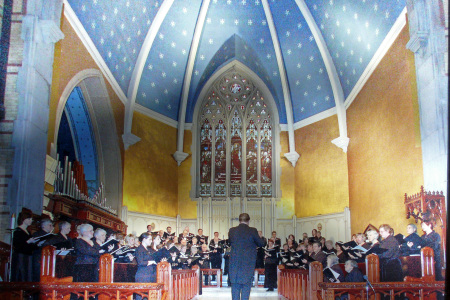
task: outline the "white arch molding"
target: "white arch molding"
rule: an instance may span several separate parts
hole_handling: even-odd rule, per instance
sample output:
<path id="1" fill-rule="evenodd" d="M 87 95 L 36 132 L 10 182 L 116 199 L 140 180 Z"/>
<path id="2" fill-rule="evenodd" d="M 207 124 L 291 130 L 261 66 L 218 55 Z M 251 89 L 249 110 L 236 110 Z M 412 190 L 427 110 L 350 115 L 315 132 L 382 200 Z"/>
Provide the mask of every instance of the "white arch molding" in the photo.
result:
<path id="1" fill-rule="evenodd" d="M 82 91 L 89 113 L 91 119 L 97 151 L 99 180 L 104 184 L 106 198 L 108 203 L 112 208 L 117 210 L 120 218 L 121 213 L 122 197 L 122 172 L 120 146 L 114 116 L 109 97 L 102 73 L 96 69 L 86 69 L 76 74 L 69 82 L 62 93 L 57 105 L 55 124 L 54 141 L 51 146 L 51 156 L 56 159 L 58 133 L 62 115 L 68 98 L 75 87 L 80 87 Z"/>
<path id="2" fill-rule="evenodd" d="M 272 197 L 276 199 L 281 199 L 280 178 L 281 173 L 280 160 L 281 147 L 280 144 L 280 133 L 279 116 L 277 107 L 274 99 L 270 91 L 261 78 L 245 65 L 235 59 L 218 70 L 211 76 L 202 89 L 199 95 L 198 100 L 195 106 L 193 117 L 192 136 L 192 141 L 191 150 L 193 154 L 192 156 L 191 177 L 191 185 L 190 198 L 193 200 L 198 200 L 197 195 L 197 183 L 198 163 L 199 165 L 197 154 L 198 150 L 199 130 L 200 124 L 195 120 L 198 120 L 202 105 L 208 93 L 216 81 L 224 74 L 233 69 L 253 82 L 256 88 L 262 92 L 267 102 L 273 118 L 273 129 L 272 133 L 273 139 L 273 151 L 272 158 L 273 162 L 272 177 L 273 182 L 272 189 Z"/>

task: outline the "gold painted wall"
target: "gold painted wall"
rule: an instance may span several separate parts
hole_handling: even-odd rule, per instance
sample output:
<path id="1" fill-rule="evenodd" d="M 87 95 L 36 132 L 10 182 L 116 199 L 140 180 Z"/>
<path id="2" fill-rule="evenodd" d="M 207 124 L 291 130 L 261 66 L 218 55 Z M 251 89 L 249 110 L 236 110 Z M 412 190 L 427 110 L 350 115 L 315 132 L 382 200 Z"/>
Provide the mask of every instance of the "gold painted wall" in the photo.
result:
<path id="1" fill-rule="evenodd" d="M 54 141 L 54 136 L 56 120 L 56 114 L 58 103 L 63 92 L 70 80 L 78 73 L 83 70 L 90 69 L 99 69 L 97 65 L 88 52 L 65 17 L 61 17 L 61 29 L 66 37 L 55 44 L 55 54 L 53 68 L 53 73 L 50 104 L 47 152 L 49 155 L 51 145 Z M 123 133 L 124 117 L 124 106 L 113 90 L 108 81 L 104 78 L 115 120 L 118 138 L 120 140 Z M 123 155 L 124 151 L 122 143 L 118 143 L 121 145 L 122 165 L 123 163 Z"/>
<path id="2" fill-rule="evenodd" d="M 288 219 L 292 218 L 295 213 L 295 173 L 291 163 L 284 157 L 284 154 L 289 152 L 289 147 L 288 132 L 285 131 L 280 133 L 280 165 L 281 169 L 280 186 L 282 196 L 280 200 L 277 204 L 278 212 L 278 218 L 284 219 Z"/>
<path id="3" fill-rule="evenodd" d="M 391 224 L 397 233 L 406 233 L 406 225 L 412 220 L 406 221 L 403 201 L 404 193 L 412 194 L 418 192 L 423 182 L 422 157 L 420 145 L 420 133 L 418 129 L 418 112 L 416 83 L 413 54 L 405 46 L 409 39 L 408 30 L 406 26 L 347 111 L 348 134 L 350 139 L 348 151 L 349 187 L 352 233 L 363 231 L 369 223 L 377 227 L 384 223 Z"/>
<path id="4" fill-rule="evenodd" d="M 177 164 L 172 155 L 176 150 L 176 129 L 137 112 L 134 112 L 132 129 L 132 133 L 140 137 L 141 141 L 129 147 L 125 153 L 124 179 L 123 182 L 123 205 L 127 206 L 129 211 L 133 211 L 152 214 L 172 217 L 176 217 L 178 210 L 178 175 Z"/>
<path id="5" fill-rule="evenodd" d="M 295 137 L 297 153 L 301 155 L 295 167 L 295 213 L 298 218 L 339 212 L 343 211 L 345 207 L 349 205 L 348 183 L 347 154 L 330 142 L 339 136 L 339 131 L 337 117 L 336 115 L 299 129 L 295 131 Z"/>
<path id="6" fill-rule="evenodd" d="M 192 131 L 188 130 L 185 130 L 184 135 L 184 147 L 183 152 L 188 153 L 189 155 L 186 160 L 182 162 L 178 169 L 178 211 L 181 217 L 185 219 L 197 219 L 197 210 L 196 201 L 192 201 L 190 197 L 191 185 L 191 178 L 192 156 L 191 150 L 192 140 Z"/>
<path id="7" fill-rule="evenodd" d="M 349 205 L 348 180 L 347 155 L 341 149 L 330 142 L 339 136 L 339 132 L 337 116 L 335 115 L 302 128 L 295 130 L 296 150 L 300 157 L 295 168 L 295 213 L 298 218 L 332 213 L 341 212 Z"/>

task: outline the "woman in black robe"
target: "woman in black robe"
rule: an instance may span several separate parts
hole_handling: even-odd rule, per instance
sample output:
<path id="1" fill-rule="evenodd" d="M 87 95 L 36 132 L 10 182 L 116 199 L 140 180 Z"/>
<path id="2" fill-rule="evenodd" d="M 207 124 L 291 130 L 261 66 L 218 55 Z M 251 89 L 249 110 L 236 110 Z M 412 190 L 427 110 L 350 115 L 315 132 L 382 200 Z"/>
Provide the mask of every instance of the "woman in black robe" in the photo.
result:
<path id="1" fill-rule="evenodd" d="M 13 235 L 12 271 L 11 276 L 11 282 L 19 281 L 23 282 L 28 281 L 32 281 L 32 253 L 35 248 L 36 250 L 36 239 L 32 238 L 31 234 L 28 232 L 27 227 L 31 225 L 33 221 L 31 214 L 25 213 L 24 212 L 19 215 L 18 222 L 19 226 L 14 230 Z"/>
<path id="2" fill-rule="evenodd" d="M 80 224 L 77 229 L 80 235 L 78 239 L 75 240 L 74 247 L 76 258 L 74 270 L 74 282 L 98 282 L 99 269 L 99 258 L 105 251 L 100 248 L 94 241 L 92 241 L 94 231 L 92 225 L 88 224 Z"/>
<path id="3" fill-rule="evenodd" d="M 417 234 L 417 226 L 414 224 L 411 224 L 407 225 L 407 230 L 408 236 L 403 239 L 403 243 L 400 245 L 400 249 L 402 256 L 406 256 L 420 254 L 420 252 L 422 245 L 422 241 L 421 237 Z"/>
<path id="4" fill-rule="evenodd" d="M 277 267 L 278 263 L 277 252 L 276 248 L 277 249 L 274 245 L 274 241 L 270 239 L 268 241 L 268 245 L 265 251 L 265 274 L 264 287 L 267 288 L 267 291 L 273 291 L 276 287 L 277 289 Z"/>
<path id="5" fill-rule="evenodd" d="M 443 280 L 441 265 L 441 239 L 440 235 L 433 230 L 433 226 L 434 226 L 432 222 L 426 221 L 422 222 L 422 230 L 426 233 L 422 237 L 422 247 L 429 247 L 434 250 L 435 270 L 435 277 L 437 281 Z"/>
<path id="6" fill-rule="evenodd" d="M 380 235 L 383 239 L 380 244 L 380 248 L 385 249 L 385 251 L 378 254 L 380 260 L 381 278 L 381 282 L 396 282 L 403 281 L 403 273 L 400 260 L 399 261 L 400 252 L 399 245 L 396 239 L 390 232 L 391 227 L 386 224 L 380 225 L 379 231 Z"/>
<path id="7" fill-rule="evenodd" d="M 139 238 L 141 245 L 136 249 L 135 253 L 135 257 L 137 262 L 138 268 L 135 277 L 135 282 L 145 282 L 156 283 L 157 278 L 156 275 L 156 269 L 157 263 L 166 259 L 162 257 L 162 251 L 158 251 L 156 248 L 160 243 L 160 239 L 156 238 L 152 242 L 152 236 L 148 232 L 144 232 Z"/>

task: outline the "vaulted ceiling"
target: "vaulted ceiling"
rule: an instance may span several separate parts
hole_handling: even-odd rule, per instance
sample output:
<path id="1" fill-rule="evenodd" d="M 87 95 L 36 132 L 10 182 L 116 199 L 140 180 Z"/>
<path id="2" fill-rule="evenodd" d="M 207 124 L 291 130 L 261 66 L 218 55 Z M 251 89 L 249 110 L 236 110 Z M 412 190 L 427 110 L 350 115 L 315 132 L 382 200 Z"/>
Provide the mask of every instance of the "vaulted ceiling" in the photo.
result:
<path id="1" fill-rule="evenodd" d="M 197 0 L 65 0 L 66 9 L 79 24 L 94 46 L 102 63 L 111 75 L 111 79 L 127 100 L 175 122 L 179 120 L 182 105 L 186 110 L 184 122 L 192 122 L 193 112 L 198 96 L 208 80 L 217 70 L 235 59 L 245 65 L 262 79 L 269 89 L 278 107 L 280 123 L 286 124 L 289 110 L 295 123 L 336 107 L 336 97 L 348 98 L 366 74 L 366 70 L 397 20 L 404 12 L 406 0 Z"/>

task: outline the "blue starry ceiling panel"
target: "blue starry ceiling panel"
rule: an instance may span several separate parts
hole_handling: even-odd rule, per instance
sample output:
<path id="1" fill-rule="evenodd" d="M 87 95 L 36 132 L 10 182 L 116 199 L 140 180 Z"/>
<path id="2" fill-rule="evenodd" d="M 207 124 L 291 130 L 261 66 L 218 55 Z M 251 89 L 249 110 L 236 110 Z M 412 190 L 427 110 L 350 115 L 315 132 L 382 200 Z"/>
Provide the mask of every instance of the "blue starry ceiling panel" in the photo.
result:
<path id="1" fill-rule="evenodd" d="M 249 1 L 236 0 L 218 1 L 213 0 L 210 4 L 198 49 L 190 89 L 186 117 L 186 122 L 192 122 L 193 112 L 199 93 L 210 76 L 222 65 L 221 60 L 226 59 L 230 60 L 234 58 L 239 60 L 250 68 L 265 82 L 273 96 L 279 110 L 280 122 L 286 124 L 286 116 L 282 89 L 276 57 L 269 29 L 262 4 L 259 0 Z M 234 52 L 234 57 L 225 58 L 218 54 L 225 43 L 234 35 L 238 36 L 244 43 L 243 47 Z M 213 62 L 213 58 L 219 60 Z M 211 68 L 214 64 L 216 68 Z M 240 44 L 239 40 L 236 45 Z"/>
<path id="2" fill-rule="evenodd" d="M 405 6 L 405 0 L 321 0 L 305 0 L 307 5 L 322 33 L 337 70 L 344 93 L 345 97 L 348 96 L 384 39 L 401 13 Z"/>
<path id="3" fill-rule="evenodd" d="M 75 145 L 77 155 L 77 159 L 84 167 L 84 172 L 90 195 L 98 188 L 98 172 L 97 153 L 93 129 L 88 110 L 80 88 L 76 87 L 69 96 L 64 109 L 71 129 L 73 145 Z"/>
<path id="4" fill-rule="evenodd" d="M 294 0 L 278 0 L 269 2 L 281 48 L 289 85 L 293 110 L 294 122 L 297 122 L 326 110 L 335 106 L 335 102 L 328 74 L 320 52 L 312 33 L 301 12 Z"/>
<path id="5" fill-rule="evenodd" d="M 150 50 L 139 85 L 136 102 L 148 108 L 174 120 L 178 120 L 178 114 L 185 71 L 197 19 L 201 5 L 201 0 L 193 1 L 175 1 L 163 22 Z"/>
<path id="6" fill-rule="evenodd" d="M 161 1 L 149 0 L 91 0 L 87 1 L 73 0 L 67 0 L 95 45 L 108 67 L 119 84 L 124 93 L 127 94 L 129 84 L 132 73 L 143 42 L 154 18 L 160 7 Z"/>

